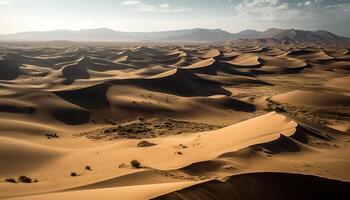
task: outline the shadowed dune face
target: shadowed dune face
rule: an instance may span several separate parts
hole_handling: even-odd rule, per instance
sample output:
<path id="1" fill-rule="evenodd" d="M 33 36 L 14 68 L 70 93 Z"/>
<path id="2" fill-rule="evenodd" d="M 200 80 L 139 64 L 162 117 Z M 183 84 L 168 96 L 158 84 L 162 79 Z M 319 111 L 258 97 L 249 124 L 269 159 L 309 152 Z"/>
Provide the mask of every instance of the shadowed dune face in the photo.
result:
<path id="1" fill-rule="evenodd" d="M 6 60 L 0 60 L 0 79 L 3 80 L 11 80 L 15 79 L 20 75 L 20 71 L 19 68 L 21 65 L 21 63 L 17 61 L 13 60 L 9 60 L 5 59 Z"/>
<path id="2" fill-rule="evenodd" d="M 350 198 L 343 188 L 349 188 L 350 175 L 349 144 L 350 117 L 349 64 L 349 47 L 299 43 L 281 44 L 267 39 L 262 41 L 216 44 L 146 44 L 60 43 L 1 43 L 0 66 L 0 198 L 44 200 L 49 199 L 132 199 L 312 199 L 316 198 L 345 199 Z M 32 184 L 17 183 L 23 175 L 32 178 Z"/>
<path id="3" fill-rule="evenodd" d="M 185 199 L 189 200 L 194 199 L 220 199 L 224 200 L 233 199 L 251 199 L 274 200 L 286 199 L 289 200 L 300 199 L 305 200 L 318 198 L 321 199 L 345 199 L 350 198 L 347 188 L 349 188 L 350 183 L 343 182 L 319 177 L 295 174 L 279 173 L 252 173 L 233 176 L 225 182 L 216 181 L 212 181 L 200 184 L 155 198 L 153 200 L 180 200 Z"/>
<path id="4" fill-rule="evenodd" d="M 48 162 L 57 158 L 63 154 L 63 152 L 58 151 L 49 147 L 38 145 L 29 141 L 24 141 L 20 139 L 14 139 L 5 137 L 1 137 L 0 143 L 1 145 L 0 150 L 0 157 L 2 160 L 6 160 L 6 162 L 2 162 L 0 166 L 1 174 L 13 175 L 20 171 L 23 173 L 29 173 L 33 170 L 40 168 L 43 163 Z M 21 159 L 18 159 L 18 155 L 20 155 Z"/>
<path id="5" fill-rule="evenodd" d="M 90 120 L 90 116 L 89 112 L 82 110 L 67 110 L 61 109 L 59 110 L 53 111 L 52 115 L 57 119 L 62 122 L 69 125 L 83 124 L 88 122 Z"/>
<path id="6" fill-rule="evenodd" d="M 22 101 L 19 101 L 7 99 L 1 99 L 0 108 L 0 112 L 7 113 L 15 113 L 32 114 L 36 112 L 36 108 L 34 108 L 32 104 L 29 103 L 29 104 Z"/>
<path id="7" fill-rule="evenodd" d="M 81 89 L 75 90 L 59 91 L 55 92 L 56 95 L 69 102 L 84 108 L 91 109 L 95 109 L 108 107 L 109 103 L 106 95 L 109 87 L 109 84 L 105 83 L 97 85 Z"/>

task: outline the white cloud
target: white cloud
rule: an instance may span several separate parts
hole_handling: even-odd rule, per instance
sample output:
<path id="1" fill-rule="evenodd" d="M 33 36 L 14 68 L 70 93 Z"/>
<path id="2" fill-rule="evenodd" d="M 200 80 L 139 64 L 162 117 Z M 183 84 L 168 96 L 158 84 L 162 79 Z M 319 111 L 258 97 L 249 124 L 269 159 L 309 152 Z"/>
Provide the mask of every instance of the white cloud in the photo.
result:
<path id="1" fill-rule="evenodd" d="M 143 4 L 139 6 L 135 9 L 138 11 L 144 12 L 148 12 L 157 11 L 157 7 L 153 5 L 145 4 Z"/>
<path id="2" fill-rule="evenodd" d="M 171 6 L 169 4 L 165 3 L 162 4 L 158 7 L 163 8 L 170 8 Z"/>
<path id="3" fill-rule="evenodd" d="M 142 2 L 135 0 L 129 0 L 122 2 L 123 5 L 127 5 L 128 6 L 140 4 Z"/>
<path id="4" fill-rule="evenodd" d="M 182 12 L 191 10 L 190 8 L 176 7 L 171 5 L 167 3 L 163 3 L 158 5 L 154 5 L 150 4 L 142 3 L 140 1 L 136 1 L 128 0 L 129 1 L 124 1 L 122 4 L 126 6 L 130 6 L 135 8 L 136 11 L 143 12 Z"/>
<path id="5" fill-rule="evenodd" d="M 284 3 L 279 1 L 280 0 L 243 0 L 243 2 L 237 5 L 235 8 L 237 12 L 237 16 L 243 18 L 257 19 L 260 20 L 262 19 L 267 20 L 271 20 L 276 19 L 276 17 L 282 18 L 286 18 L 290 17 L 290 7 L 288 3 Z"/>
<path id="6" fill-rule="evenodd" d="M 9 1 L 0 1 L 0 5 L 8 5 L 12 3 Z"/>

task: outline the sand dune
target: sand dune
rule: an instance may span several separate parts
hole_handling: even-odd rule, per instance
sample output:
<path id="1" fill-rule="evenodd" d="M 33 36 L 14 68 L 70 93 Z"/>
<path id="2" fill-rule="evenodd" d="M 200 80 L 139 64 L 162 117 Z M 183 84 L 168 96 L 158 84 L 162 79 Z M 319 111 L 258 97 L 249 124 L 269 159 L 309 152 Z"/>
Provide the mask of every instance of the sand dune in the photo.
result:
<path id="1" fill-rule="evenodd" d="M 347 90 L 349 89 L 348 84 L 350 81 L 350 76 L 343 76 L 345 77 L 335 78 L 331 79 L 326 85 L 327 86 L 336 88 L 347 89 Z"/>
<path id="2" fill-rule="evenodd" d="M 222 73 L 224 73 L 232 75 L 240 75 L 251 76 L 250 74 L 243 72 L 240 71 L 234 68 L 235 67 L 231 64 L 230 63 L 217 61 L 213 59 L 208 59 L 198 62 L 186 67 L 183 67 L 183 69 L 187 69 L 189 71 L 194 72 L 192 73 L 203 74 L 216 75 L 221 72 Z"/>
<path id="3" fill-rule="evenodd" d="M 349 187 L 349 183 L 312 176 L 278 173 L 258 173 L 254 174 L 246 174 L 234 176 L 229 179 L 225 182 L 215 181 L 208 182 L 189 187 L 178 191 L 155 198 L 155 200 L 170 199 L 174 200 L 179 199 L 192 199 L 196 198 L 205 199 L 266 199 L 299 199 L 322 198 L 340 199 L 349 198 L 349 194 L 345 190 Z M 276 187 L 279 187 L 278 191 L 276 191 Z"/>
<path id="4" fill-rule="evenodd" d="M 245 76 L 235 75 L 231 75 L 223 73 L 219 73 L 220 75 L 221 76 L 216 76 L 203 74 L 199 74 L 197 75 L 204 79 L 214 81 L 219 83 L 223 85 L 230 85 L 249 84 L 265 85 L 269 84 L 265 82 L 258 79 L 254 77 Z"/>
<path id="5" fill-rule="evenodd" d="M 26 141 L 4 137 L 1 137 L 1 158 L 7 161 L 7 162 L 2 163 L 1 168 L 1 173 L 11 175 L 19 173 L 17 172 L 25 173 L 29 173 L 36 168 L 40 168 L 42 162 L 47 162 L 63 154 L 64 153 L 46 146 L 39 145 Z M 16 157 L 17 155 L 21 155 L 21 159 L 19 161 Z M 25 165 L 30 161 L 30 166 Z"/>
<path id="6" fill-rule="evenodd" d="M 159 91 L 168 93 L 175 94 L 182 96 L 208 96 L 218 94 L 229 94 L 229 92 L 223 89 L 213 82 L 202 79 L 198 76 L 190 71 L 178 68 L 178 69 L 163 73 L 152 77 L 143 81 L 134 81 L 134 83 L 146 89 L 154 90 L 155 89 Z M 203 88 L 203 90 L 200 89 Z"/>
<path id="7" fill-rule="evenodd" d="M 322 50 L 318 50 L 306 49 L 304 50 L 296 50 L 289 53 L 286 55 L 293 57 L 302 59 L 313 60 L 331 60 L 334 58 L 330 56 L 327 53 Z"/>
<path id="8" fill-rule="evenodd" d="M 293 105 L 297 105 L 318 106 L 337 106 L 344 105 L 346 106 L 350 104 L 350 97 L 348 96 L 343 95 L 334 93 L 323 93 L 307 91 L 294 91 L 284 94 L 278 95 L 273 97 L 272 100 L 284 103 L 288 103 Z"/>
<path id="9" fill-rule="evenodd" d="M 120 153 L 120 159 L 137 158 L 146 166 L 145 170 L 151 170 L 158 173 L 178 179 L 187 180 L 185 184 L 186 186 L 199 183 L 207 179 L 211 183 L 209 174 L 204 171 L 216 170 L 220 172 L 222 167 L 216 168 L 202 161 L 215 159 L 219 156 L 227 159 L 230 152 L 238 152 L 229 156 L 232 161 L 226 164 L 226 166 L 235 165 L 235 154 L 239 155 L 239 152 L 249 148 L 257 152 L 261 152 L 275 156 L 284 152 L 297 152 L 305 154 L 317 155 L 318 151 L 303 146 L 302 143 L 314 146 L 318 144 L 314 141 L 328 141 L 339 139 L 344 136 L 342 132 L 332 131 L 335 133 L 327 132 L 328 136 L 322 136 L 321 129 L 306 129 L 308 124 L 305 125 L 286 117 L 275 113 L 269 113 L 269 114 L 217 130 L 197 135 L 157 138 L 150 140 L 158 145 L 140 151 L 129 145 L 121 145 L 127 141 L 100 148 L 101 154 L 107 157 L 114 153 L 113 149 L 119 149 Z M 126 189 L 130 191 L 127 187 L 134 187 L 138 190 L 152 187 L 153 183 L 142 181 L 138 183 L 132 181 L 132 177 L 143 177 L 148 176 L 148 182 L 159 175 L 145 173 L 144 175 L 138 174 L 111 179 L 77 188 L 71 192 L 55 193 L 48 195 L 33 196 L 27 198 L 40 199 L 51 197 L 60 199 L 65 198 L 70 199 L 77 195 L 84 194 L 94 194 L 102 192 L 107 192 L 109 188 L 114 188 L 122 193 Z M 171 184 L 161 184 L 167 188 L 164 192 L 177 190 L 184 186 L 184 182 L 174 181 L 172 187 L 168 188 L 165 186 Z M 187 148 L 182 148 L 183 156 L 168 152 L 175 150 L 169 147 L 179 143 Z M 66 157 L 66 161 L 75 159 L 79 157 L 86 159 L 82 156 L 88 152 L 81 151 Z M 161 194 L 162 190 L 152 190 L 150 198 Z M 193 166 L 190 172 L 188 165 L 194 162 L 201 163 L 201 165 Z M 181 169 L 182 166 L 185 174 L 181 175 L 175 169 Z M 275 122 L 268 127 L 264 125 L 269 121 Z M 214 143 L 212 141 L 218 138 L 227 138 Z M 170 182 L 170 180 L 164 180 L 154 179 L 158 182 Z M 135 197 L 135 199 L 141 199 L 147 196 L 144 192 L 143 196 Z M 243 159 L 248 160 L 253 159 L 246 155 Z M 159 153 L 157 157 L 152 156 L 155 151 Z M 172 158 L 177 158 L 175 162 L 168 162 Z M 131 153 L 123 155 L 124 150 Z M 85 174 L 81 177 L 76 179 L 84 179 Z M 123 185 L 121 180 L 128 181 Z M 86 177 L 94 178 L 92 174 Z M 232 173 L 237 170 L 234 166 Z M 319 148 L 330 148 L 320 146 Z M 198 177 L 196 182 L 192 181 Z M 201 168 L 206 170 L 201 172 Z M 201 179 L 199 174 L 203 174 Z M 292 159 L 293 155 L 288 156 Z M 134 185 L 125 187 L 130 184 Z M 70 165 L 74 165 L 73 161 Z M 72 179 L 68 177 L 64 179 Z M 111 198 L 106 196 L 107 199 Z"/>
<path id="10" fill-rule="evenodd" d="M 349 136 L 350 104 L 348 66 L 349 47 L 339 46 L 325 46 L 309 43 L 276 43 L 266 38 L 264 44 L 259 40 L 220 44 L 146 44 L 59 43 L 23 43 L 0 44 L 0 199 L 116 199 L 260 199 L 349 199 L 346 191 L 350 184 Z M 23 183 L 23 175 L 32 179 L 32 183 Z"/>
<path id="11" fill-rule="evenodd" d="M 266 56 L 261 58 L 262 62 L 264 66 L 258 70 L 262 72 L 269 73 L 278 73 L 282 74 L 295 73 L 299 72 L 305 68 L 307 67 L 307 63 L 302 60 L 289 58 L 279 57 L 266 57 Z"/>
<path id="12" fill-rule="evenodd" d="M 261 64 L 259 57 L 251 54 L 244 54 L 240 55 L 228 63 L 238 66 L 247 67 L 259 67 Z"/>

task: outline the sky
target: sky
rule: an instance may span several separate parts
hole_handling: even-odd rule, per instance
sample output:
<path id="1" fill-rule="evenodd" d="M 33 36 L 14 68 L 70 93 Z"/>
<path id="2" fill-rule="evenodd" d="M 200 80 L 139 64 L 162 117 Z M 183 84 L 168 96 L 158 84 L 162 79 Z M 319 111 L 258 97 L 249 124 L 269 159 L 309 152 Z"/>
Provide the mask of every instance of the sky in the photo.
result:
<path id="1" fill-rule="evenodd" d="M 0 34 L 4 34 L 29 31 L 44 31 L 60 29 L 67 29 L 74 30 L 96 28 L 108 28 L 120 31 L 132 31 L 143 32 L 171 30 L 193 28 L 219 28 L 234 33 L 246 29 L 265 30 L 272 27 L 277 28 L 291 28 L 307 30 L 327 30 L 337 34 L 350 37 L 350 0 L 0 0 Z"/>

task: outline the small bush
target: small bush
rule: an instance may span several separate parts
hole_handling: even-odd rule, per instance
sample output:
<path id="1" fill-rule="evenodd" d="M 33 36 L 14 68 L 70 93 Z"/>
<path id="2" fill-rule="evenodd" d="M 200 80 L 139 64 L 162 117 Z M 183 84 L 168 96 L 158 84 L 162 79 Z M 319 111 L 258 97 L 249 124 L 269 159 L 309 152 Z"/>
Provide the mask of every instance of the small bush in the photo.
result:
<path id="1" fill-rule="evenodd" d="M 123 163 L 119 165 L 118 164 L 118 168 L 125 168 L 126 167 L 125 163 Z"/>
<path id="2" fill-rule="evenodd" d="M 17 183 L 17 181 L 13 178 L 8 178 L 4 180 L 7 182 L 13 183 Z"/>
<path id="3" fill-rule="evenodd" d="M 104 130 L 104 133 L 110 133 L 110 130 L 106 129 L 108 130 Z"/>
<path id="4" fill-rule="evenodd" d="M 88 165 L 86 165 L 85 168 L 87 170 L 92 170 L 90 166 Z"/>
<path id="5" fill-rule="evenodd" d="M 79 175 L 75 172 L 72 172 L 69 174 L 73 177 L 75 177 Z"/>
<path id="6" fill-rule="evenodd" d="M 141 168 L 141 163 L 137 160 L 132 160 L 131 162 L 131 166 L 135 168 Z"/>
<path id="7" fill-rule="evenodd" d="M 55 138 L 59 138 L 59 136 L 55 133 L 46 133 L 45 136 L 49 139 Z"/>
<path id="8" fill-rule="evenodd" d="M 156 144 L 146 141 L 140 141 L 137 145 L 137 147 L 146 147 L 155 146 Z"/>
<path id="9" fill-rule="evenodd" d="M 142 122 L 145 121 L 145 118 L 144 118 L 140 116 L 137 118 L 137 119 Z"/>
<path id="10" fill-rule="evenodd" d="M 118 131 L 116 128 L 112 128 L 110 131 L 114 133 Z"/>
<path id="11" fill-rule="evenodd" d="M 31 183 L 32 181 L 32 179 L 28 177 L 23 175 L 24 176 L 21 176 L 18 178 L 18 182 L 25 183 Z"/>

